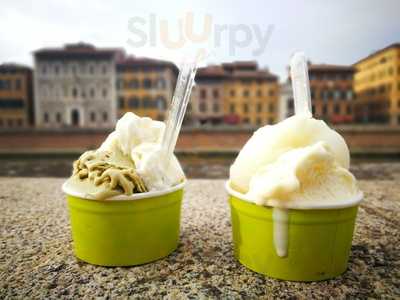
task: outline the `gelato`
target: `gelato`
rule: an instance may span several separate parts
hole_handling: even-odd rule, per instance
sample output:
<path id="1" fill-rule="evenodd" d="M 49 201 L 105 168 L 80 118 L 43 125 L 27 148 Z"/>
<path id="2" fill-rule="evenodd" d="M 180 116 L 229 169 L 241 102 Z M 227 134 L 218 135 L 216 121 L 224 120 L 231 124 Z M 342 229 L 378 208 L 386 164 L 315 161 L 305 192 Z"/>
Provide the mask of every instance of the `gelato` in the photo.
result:
<path id="1" fill-rule="evenodd" d="M 115 131 L 110 134 L 98 150 L 85 152 L 73 165 L 73 174 L 67 182 L 67 187 L 85 192 L 88 198 L 99 199 L 105 199 L 119 195 L 129 195 L 151 191 L 161 191 L 184 181 L 184 174 L 180 165 L 175 156 L 169 161 L 163 158 L 164 153 L 160 146 L 166 124 L 146 117 L 142 118 L 129 111 L 117 123 Z"/>
<path id="2" fill-rule="evenodd" d="M 313 208 L 346 205 L 359 199 L 360 192 L 357 187 L 355 177 L 348 171 L 349 165 L 349 150 L 343 138 L 336 132 L 328 127 L 325 122 L 301 115 L 291 117 L 275 125 L 268 125 L 257 130 L 240 152 L 230 170 L 230 185 L 233 190 L 245 195 L 246 199 L 260 205 L 265 205 L 286 208 Z"/>

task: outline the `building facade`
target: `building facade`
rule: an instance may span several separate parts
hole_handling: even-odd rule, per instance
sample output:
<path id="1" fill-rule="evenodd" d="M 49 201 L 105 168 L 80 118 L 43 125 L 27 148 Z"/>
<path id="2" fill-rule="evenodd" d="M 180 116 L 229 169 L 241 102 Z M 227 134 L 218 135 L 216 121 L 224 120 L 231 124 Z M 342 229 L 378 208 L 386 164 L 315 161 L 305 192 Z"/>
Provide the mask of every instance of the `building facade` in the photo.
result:
<path id="1" fill-rule="evenodd" d="M 224 69 L 220 66 L 210 66 L 198 69 L 195 80 L 196 84 L 192 92 L 190 109 L 188 112 L 190 117 L 195 124 L 200 125 L 206 124 L 215 125 L 223 123 L 224 119 L 224 102 L 225 97 L 224 92 L 224 87 L 226 76 Z"/>
<path id="2" fill-rule="evenodd" d="M 355 96 L 353 90 L 353 81 L 354 69 L 352 66 L 348 66 L 321 64 L 309 64 L 309 76 L 313 114 L 316 118 L 321 119 L 329 123 L 337 124 L 350 123 L 354 122 L 354 108 Z"/>
<path id="3" fill-rule="evenodd" d="M 32 101 L 33 97 L 32 92 L 32 72 L 31 68 L 25 66 L 14 64 L 0 64 L 0 129 L 5 128 L 22 128 L 31 126 L 33 122 L 33 105 Z"/>
<path id="4" fill-rule="evenodd" d="M 84 128 L 113 128 L 116 122 L 117 115 L 116 88 L 116 62 L 123 53 L 120 49 L 97 48 L 89 44 L 80 43 L 66 45 L 62 48 L 47 48 L 34 51 L 35 74 L 34 79 L 35 111 L 36 127 L 43 128 L 77 127 Z"/>
<path id="5" fill-rule="evenodd" d="M 278 122 L 279 110 L 279 88 L 278 77 L 266 70 L 259 70 L 256 62 L 235 62 L 222 65 L 227 75 L 227 77 L 224 88 L 224 102 L 225 122 L 229 124 L 235 124 L 257 126 L 257 127 Z"/>
<path id="6" fill-rule="evenodd" d="M 164 120 L 166 116 L 166 112 L 172 99 L 178 73 L 178 69 L 174 64 L 170 62 L 145 58 L 127 57 L 117 63 L 117 86 L 118 116 L 120 117 L 125 113 L 131 111 L 140 116 L 145 116 L 159 120 Z"/>
<path id="7" fill-rule="evenodd" d="M 279 96 L 279 86 L 277 77 L 266 70 L 260 70 L 256 62 L 239 61 L 241 62 L 226 63 L 219 65 L 214 65 L 199 69 L 198 73 L 195 80 L 196 84 L 192 97 L 192 108 L 191 113 L 196 124 L 210 124 L 215 125 L 220 124 L 237 125 L 260 126 L 277 122 L 279 110 L 278 104 Z"/>
<path id="8" fill-rule="evenodd" d="M 366 123 L 383 123 L 395 125 L 400 125 L 400 43 L 397 43 L 380 50 L 364 58 L 355 64 L 356 71 L 354 83 L 354 89 L 357 95 L 355 111 L 355 117 L 357 122 Z"/>

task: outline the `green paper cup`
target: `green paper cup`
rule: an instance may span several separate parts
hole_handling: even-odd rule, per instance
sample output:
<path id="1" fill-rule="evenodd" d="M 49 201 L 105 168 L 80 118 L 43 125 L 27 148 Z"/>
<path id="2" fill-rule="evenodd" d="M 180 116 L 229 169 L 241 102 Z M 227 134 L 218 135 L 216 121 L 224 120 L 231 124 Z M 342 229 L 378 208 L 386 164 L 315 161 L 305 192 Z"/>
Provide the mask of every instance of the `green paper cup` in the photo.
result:
<path id="1" fill-rule="evenodd" d="M 183 194 L 183 188 L 186 181 L 176 186 L 164 191 L 142 193 L 131 196 L 119 196 L 106 200 L 97 200 L 85 198 L 85 194 L 74 191 L 65 183 L 62 190 L 67 194 L 67 198 L 70 216 L 75 257 L 91 264 L 105 266 L 132 266 L 147 263 L 167 256 L 177 248 L 179 238 L 181 205 Z"/>
<path id="2" fill-rule="evenodd" d="M 355 222 L 359 203 L 363 197 L 362 193 L 346 207 L 307 209 L 283 209 L 265 206 L 260 206 L 250 202 L 244 195 L 233 190 L 228 183 L 225 185 L 229 195 L 229 201 L 231 209 L 232 231 L 235 257 L 241 264 L 258 273 L 274 278 L 295 281 L 319 281 L 335 277 L 341 274 L 346 270 L 351 246 Z"/>

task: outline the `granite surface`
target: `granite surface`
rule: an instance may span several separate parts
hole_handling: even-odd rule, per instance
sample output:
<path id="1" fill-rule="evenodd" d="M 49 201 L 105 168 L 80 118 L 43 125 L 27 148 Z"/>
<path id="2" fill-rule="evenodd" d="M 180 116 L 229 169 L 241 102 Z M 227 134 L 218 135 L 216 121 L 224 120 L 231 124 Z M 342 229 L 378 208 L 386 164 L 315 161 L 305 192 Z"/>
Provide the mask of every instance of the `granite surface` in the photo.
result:
<path id="1" fill-rule="evenodd" d="M 77 260 L 72 251 L 68 214 L 65 200 L 60 189 L 63 179 L 45 178 L 0 178 L 0 299 L 37 298 L 87 298 L 188 299 L 289 298 L 293 299 L 328 298 L 400 298 L 400 184 L 400 174 L 359 181 L 366 198 L 360 208 L 347 272 L 336 279 L 312 283 L 287 282 L 271 279 L 253 272 L 240 265 L 233 257 L 229 211 L 223 186 L 223 180 L 189 180 L 183 206 L 180 244 L 177 250 L 166 258 L 153 263 L 135 267 L 113 268 L 93 266 Z"/>

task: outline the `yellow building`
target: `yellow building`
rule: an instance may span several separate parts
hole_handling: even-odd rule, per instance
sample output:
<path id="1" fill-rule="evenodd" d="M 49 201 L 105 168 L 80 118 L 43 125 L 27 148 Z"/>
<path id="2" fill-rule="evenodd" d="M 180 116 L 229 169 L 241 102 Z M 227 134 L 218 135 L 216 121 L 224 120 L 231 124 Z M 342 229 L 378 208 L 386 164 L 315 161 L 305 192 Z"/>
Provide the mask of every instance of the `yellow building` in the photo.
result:
<path id="1" fill-rule="evenodd" d="M 278 122 L 279 85 L 278 81 L 278 77 L 265 70 L 259 70 L 256 62 L 237 62 L 222 65 L 228 75 L 224 87 L 224 100 L 225 122 L 232 124 L 239 124 L 257 126 L 261 126 L 267 124 L 272 124 Z"/>
<path id="2" fill-rule="evenodd" d="M 358 122 L 381 123 L 388 123 L 394 125 L 400 125 L 400 43 L 396 43 L 378 51 L 355 63 L 356 71 L 354 78 L 354 89 L 357 98 L 355 102 L 355 120 Z"/>
<path id="3" fill-rule="evenodd" d="M 0 67 L 0 128 L 18 128 L 31 126 L 33 122 L 32 101 L 32 71 L 29 67 L 13 64 L 2 64 Z"/>
<path id="4" fill-rule="evenodd" d="M 120 118 L 125 113 L 131 111 L 140 116 L 145 116 L 160 120 L 165 120 L 165 115 L 174 92 L 178 70 L 176 66 L 170 62 L 145 58 L 128 57 L 117 64 L 117 85 L 118 107 L 118 114 Z"/>

